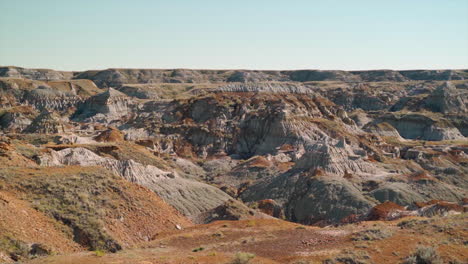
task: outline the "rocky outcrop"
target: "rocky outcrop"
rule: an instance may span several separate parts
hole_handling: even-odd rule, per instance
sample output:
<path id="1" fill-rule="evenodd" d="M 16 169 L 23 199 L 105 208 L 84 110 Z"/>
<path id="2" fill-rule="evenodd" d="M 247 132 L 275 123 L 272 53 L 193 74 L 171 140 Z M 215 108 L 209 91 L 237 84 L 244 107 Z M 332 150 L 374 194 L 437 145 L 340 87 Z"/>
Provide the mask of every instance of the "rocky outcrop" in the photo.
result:
<path id="1" fill-rule="evenodd" d="M 136 83 L 129 81 L 126 75 L 122 74 L 120 70 L 116 69 L 106 69 L 108 70 L 96 71 L 87 71 L 80 73 L 75 76 L 76 79 L 88 79 L 93 81 L 97 85 L 102 88 L 114 87 L 118 87 L 126 83 Z"/>
<path id="2" fill-rule="evenodd" d="M 31 124 L 33 116 L 31 115 L 32 109 L 30 113 L 25 113 L 22 111 L 15 111 L 14 109 L 10 109 L 0 115 L 0 127 L 4 132 L 17 133 L 21 132 L 22 131 Z"/>
<path id="3" fill-rule="evenodd" d="M 117 129 L 112 127 L 102 132 L 93 139 L 97 141 L 100 142 L 120 142 L 124 141 L 124 135 Z"/>
<path id="4" fill-rule="evenodd" d="M 359 76 L 362 81 L 369 82 L 377 82 L 381 81 L 390 82 L 399 82 L 408 81 L 409 79 L 403 75 L 402 76 L 401 72 L 389 70 L 371 70 L 369 71 L 354 71 L 350 73 L 352 73 Z"/>
<path id="5" fill-rule="evenodd" d="M 89 96 L 94 94 L 98 89 L 95 84 L 88 80 L 47 81 L 40 81 L 24 79 L 10 78 L 0 78 L 0 107 L 30 106 L 40 111 L 45 110 L 62 112 L 67 112 L 75 108 L 78 104 L 82 102 Z"/>
<path id="6" fill-rule="evenodd" d="M 326 223 L 337 222 L 351 214 L 362 214 L 367 212 L 374 204 L 371 199 L 366 198 L 357 187 L 344 178 L 336 176 L 312 176 L 312 173 L 298 173 L 291 171 L 270 179 L 254 184 L 248 188 L 242 193 L 241 198 L 245 201 L 256 201 L 266 199 L 273 199 L 284 208 L 286 219 L 306 224 L 315 224 L 326 221 Z"/>
<path id="7" fill-rule="evenodd" d="M 304 86 L 299 84 L 281 83 L 246 83 L 244 84 L 229 84 L 221 87 L 217 89 L 217 91 L 224 92 L 252 92 L 273 93 L 287 93 L 306 94 L 310 94 L 313 92 Z"/>
<path id="8" fill-rule="evenodd" d="M 365 131 L 376 135 L 388 137 L 392 137 L 401 138 L 400 135 L 397 130 L 393 126 L 388 123 L 384 122 L 380 123 L 369 123 L 365 126 L 363 128 Z"/>
<path id="9" fill-rule="evenodd" d="M 361 109 L 365 111 L 382 110 L 388 109 L 397 102 L 403 91 L 388 90 L 386 89 L 377 90 L 369 85 L 368 83 L 356 83 L 342 88 L 328 89 L 319 93 L 323 93 L 330 100 L 336 104 L 341 106 L 348 111 L 356 109 Z"/>
<path id="10" fill-rule="evenodd" d="M 83 101 L 83 99 L 72 92 L 65 92 L 45 86 L 40 86 L 33 90 L 26 92 L 21 100 L 26 104 L 34 106 L 37 110 L 45 110 L 65 111 L 72 107 L 74 107 Z"/>
<path id="11" fill-rule="evenodd" d="M 462 191 L 453 186 L 437 181 L 420 181 L 418 182 L 409 183 L 403 182 L 388 182 L 382 185 L 378 188 L 368 193 L 377 200 L 381 202 L 390 201 L 403 206 L 413 206 L 414 203 L 418 202 L 422 202 L 433 199 L 449 201 L 460 201 L 466 193 L 466 191 Z"/>
<path id="12" fill-rule="evenodd" d="M 411 80 L 439 80 L 443 81 L 454 80 L 463 80 L 467 79 L 468 73 L 466 70 L 408 70 L 406 71 L 400 71 L 400 74 Z"/>
<path id="13" fill-rule="evenodd" d="M 73 78 L 73 72 L 58 71 L 47 69 L 30 69 L 18 67 L 0 67 L 0 77 L 6 77 L 21 78 L 35 80 L 51 81 L 52 80 L 67 80 Z"/>
<path id="14" fill-rule="evenodd" d="M 371 208 L 365 218 L 365 219 L 369 221 L 388 220 L 392 220 L 398 218 L 405 210 L 406 212 L 406 208 L 395 203 L 394 202 L 386 201 Z"/>
<path id="15" fill-rule="evenodd" d="M 45 110 L 40 113 L 40 115 L 35 118 L 22 132 L 25 133 L 34 133 L 51 134 L 64 133 L 67 129 L 66 125 L 56 113 L 49 111 Z"/>
<path id="16" fill-rule="evenodd" d="M 440 86 L 431 94 L 425 99 L 424 103 L 427 108 L 434 112 L 449 113 L 468 113 L 468 92 L 462 90 L 458 90 L 455 85 L 449 82 L 444 83 L 446 84 Z"/>
<path id="17" fill-rule="evenodd" d="M 194 218 L 194 222 L 200 224 L 204 224 L 216 221 L 225 220 L 239 220 L 256 219 L 260 219 L 271 218 L 269 215 L 262 213 L 248 207 L 242 203 L 234 199 L 230 199 L 226 201 L 226 202 L 219 206 L 199 215 Z"/>
<path id="18" fill-rule="evenodd" d="M 8 77 L 23 78 L 35 80 L 58 80 L 79 79 L 88 79 L 93 81 L 100 87 L 118 87 L 124 84 L 149 83 L 186 83 L 253 82 L 276 81 L 295 81 L 299 82 L 318 81 L 371 82 L 398 82 L 416 80 L 426 80 L 430 81 L 443 80 L 463 80 L 468 78 L 468 72 L 465 70 L 420 70 L 404 71 L 382 70 L 360 71 L 320 70 L 265 71 L 253 70 L 207 70 L 185 69 L 107 69 L 105 70 L 77 72 L 68 72 L 40 69 L 28 69 L 17 67 L 0 67 L 0 77 Z"/>
<path id="19" fill-rule="evenodd" d="M 284 213 L 282 207 L 272 199 L 264 199 L 266 200 L 261 200 L 254 203 L 256 207 L 259 210 L 264 213 L 271 216 L 278 218 L 284 218 Z"/>
<path id="20" fill-rule="evenodd" d="M 417 139 L 435 141 L 446 140 L 463 139 L 464 137 L 457 128 L 452 125 L 449 120 L 441 120 L 437 121 L 432 118 L 421 114 L 413 113 L 411 114 L 405 114 L 401 115 L 393 114 L 387 114 L 380 117 L 376 120 L 374 124 L 378 124 L 385 122 L 396 128 L 401 136 L 407 139 Z"/>
<path id="21" fill-rule="evenodd" d="M 84 137 L 76 135 L 72 133 L 70 134 L 68 134 L 60 136 L 57 140 L 57 143 L 64 144 L 93 144 L 98 143 L 92 138 L 88 137 Z"/>
<path id="22" fill-rule="evenodd" d="M 154 166 L 148 165 L 143 165 L 132 160 L 125 160 L 121 161 L 110 158 L 102 157 L 87 149 L 83 148 L 69 148 L 58 151 L 52 151 L 48 154 L 40 158 L 42 166 L 59 166 L 68 165 L 91 166 L 101 166 L 130 181 L 142 185 L 155 192 L 168 203 L 187 216 L 194 216 L 209 210 L 221 204 L 230 198 L 228 195 L 216 188 L 209 185 L 192 180 L 182 178 L 176 173 L 162 170 Z"/>
<path id="23" fill-rule="evenodd" d="M 110 87 L 107 91 L 91 97 L 86 100 L 86 101 L 79 105 L 77 111 L 73 115 L 72 119 L 79 121 L 85 120 L 106 123 L 114 121 L 119 120 L 123 117 L 131 113 L 131 105 L 132 103 L 130 98 L 124 94 Z"/>
<path id="24" fill-rule="evenodd" d="M 372 173 L 377 171 L 371 163 L 364 161 L 366 155 L 365 151 L 356 150 L 357 154 L 353 150 L 351 147 L 346 144 L 345 140 L 341 140 L 335 144 L 325 141 L 317 143 L 306 148 L 306 152 L 296 163 L 294 167 L 295 169 L 299 169 L 313 171 L 319 169 L 323 171 L 327 174 L 344 176 L 345 174 L 352 173 L 356 173 L 360 174 L 365 173 Z"/>
<path id="25" fill-rule="evenodd" d="M 155 91 L 150 88 L 152 88 L 151 86 L 145 89 L 145 87 L 139 86 L 135 86 L 125 85 L 118 88 L 116 89 L 119 91 L 125 94 L 130 97 L 133 97 L 141 99 L 158 99 L 160 98 L 159 94 Z"/>
<path id="26" fill-rule="evenodd" d="M 300 70 L 294 71 L 289 72 L 289 76 L 292 81 L 304 82 L 311 81 L 335 81 L 356 82 L 361 81 L 360 77 L 355 75 L 350 72 L 344 71 L 333 71 L 311 70 Z"/>
<path id="27" fill-rule="evenodd" d="M 202 222 L 251 216 L 249 208 L 232 202 L 224 203 L 231 195 L 274 216 L 284 214 L 286 219 L 308 224 L 336 223 L 351 214 L 363 214 L 376 203 L 390 201 L 406 206 L 434 197 L 455 202 L 465 195 L 467 158 L 464 147 L 467 131 L 465 81 L 452 81 L 448 85 L 431 79 L 466 78 L 467 71 L 420 71 L 404 72 L 387 70 L 365 71 L 322 71 L 314 70 L 284 71 L 153 69 L 109 69 L 100 71 L 77 72 L 68 81 L 41 81 L 28 79 L 0 78 L 0 126 L 13 145 L 18 143 L 17 156 L 32 162 L 49 149 L 56 150 L 42 156 L 42 164 L 54 166 L 101 166 L 124 178 L 151 189 L 180 211 Z M 86 148 L 67 149 L 73 144 L 83 144 Z M 42 78 L 30 73 L 19 77 Z M 424 142 L 424 140 L 445 140 L 441 142 Z M 426 79 L 431 81 L 416 81 L 412 78 Z M 13 156 L 0 156 L 5 161 Z M 13 134 L 22 131 L 34 134 Z M 102 90 L 89 80 L 95 81 Z"/>

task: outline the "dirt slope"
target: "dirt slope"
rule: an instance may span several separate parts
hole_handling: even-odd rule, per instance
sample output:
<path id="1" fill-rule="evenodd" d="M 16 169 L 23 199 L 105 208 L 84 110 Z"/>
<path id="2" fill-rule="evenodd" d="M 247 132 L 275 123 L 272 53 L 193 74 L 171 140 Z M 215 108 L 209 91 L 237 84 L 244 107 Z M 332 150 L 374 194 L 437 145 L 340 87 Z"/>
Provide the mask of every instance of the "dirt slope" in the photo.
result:
<path id="1" fill-rule="evenodd" d="M 10 237 L 24 244 L 39 243 L 57 253 L 67 253 L 85 248 L 93 250 L 103 249 L 112 251 L 133 246 L 138 243 L 150 240 L 160 232 L 191 226 L 191 222 L 162 200 L 153 192 L 145 188 L 122 179 L 101 168 L 94 167 L 84 168 L 74 166 L 65 168 L 5 168 L 0 170 L 0 186 L 9 193 L 2 191 L 0 197 L 0 228 L 3 237 Z M 32 257 L 25 252 L 24 258 Z"/>
<path id="2" fill-rule="evenodd" d="M 220 221 L 205 225 L 194 226 L 183 230 L 160 234 L 155 240 L 141 245 L 138 249 L 125 250 L 116 254 L 109 254 L 99 257 L 92 253 L 83 253 L 35 260 L 31 262 L 35 264 L 50 263 L 68 263 L 72 264 L 85 263 L 146 263 L 166 263 L 170 264 L 181 263 L 300 263 L 401 263 L 419 247 L 424 246 L 434 247 L 442 262 L 457 261 L 452 263 L 466 263 L 468 255 L 462 240 L 468 235 L 463 226 L 467 215 L 458 215 L 445 218 L 411 218 L 390 222 L 368 222 L 338 227 L 317 228 L 304 226 L 279 220 L 264 219 L 258 220 Z M 241 258 L 249 255 L 253 258 L 246 262 L 239 262 Z"/>

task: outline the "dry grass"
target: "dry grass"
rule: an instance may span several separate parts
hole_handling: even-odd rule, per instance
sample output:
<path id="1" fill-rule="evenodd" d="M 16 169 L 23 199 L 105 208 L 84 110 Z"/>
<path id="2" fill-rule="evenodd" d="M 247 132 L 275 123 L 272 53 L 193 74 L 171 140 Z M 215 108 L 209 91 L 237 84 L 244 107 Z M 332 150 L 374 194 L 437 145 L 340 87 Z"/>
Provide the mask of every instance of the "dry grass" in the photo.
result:
<path id="1" fill-rule="evenodd" d="M 0 182 L 5 188 L 16 192 L 18 196 L 30 202 L 33 207 L 40 212 L 64 224 L 61 228 L 66 227 L 63 231 L 68 234 L 68 238 L 91 250 L 101 250 L 114 251 L 119 250 L 124 246 L 130 246 L 149 239 L 154 236 L 157 232 L 176 229 L 176 224 L 184 227 L 190 225 L 189 221 L 164 202 L 152 192 L 140 186 L 130 183 L 102 168 L 90 167 L 69 166 L 57 168 L 6 168 L 0 169 Z"/>

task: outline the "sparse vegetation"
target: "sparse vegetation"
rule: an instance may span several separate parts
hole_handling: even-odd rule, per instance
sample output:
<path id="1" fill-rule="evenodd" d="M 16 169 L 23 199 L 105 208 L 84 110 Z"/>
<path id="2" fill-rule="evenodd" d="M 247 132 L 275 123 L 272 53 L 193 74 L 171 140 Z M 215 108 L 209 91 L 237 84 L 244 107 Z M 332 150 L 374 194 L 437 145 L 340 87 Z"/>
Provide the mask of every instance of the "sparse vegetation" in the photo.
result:
<path id="1" fill-rule="evenodd" d="M 202 247 L 198 247 L 198 248 L 193 249 L 192 252 L 199 252 L 204 250 L 206 248 Z"/>
<path id="2" fill-rule="evenodd" d="M 31 257 L 30 250 L 31 250 L 29 246 L 25 243 L 21 241 L 14 239 L 10 237 L 6 236 L 7 237 L 0 238 L 0 248 L 7 252 L 11 258 L 15 261 L 26 259 Z"/>
<path id="3" fill-rule="evenodd" d="M 461 176 L 465 173 L 467 140 L 453 128 L 453 124 L 465 135 L 465 109 L 451 113 L 431 112 L 423 102 L 441 82 L 431 80 L 409 82 L 403 72 L 276 72 L 250 71 L 136 70 L 111 69 L 104 71 L 68 73 L 70 78 L 91 78 L 98 86 L 89 80 L 45 82 L 6 77 L 0 80 L 0 99 L 8 108 L 0 109 L 1 128 L 0 147 L 0 171 L 0 259 L 26 261 L 35 256 L 61 253 L 44 259 L 48 263 L 67 263 L 61 259 L 71 253 L 90 250 L 87 254 L 73 254 L 79 261 L 88 258 L 100 262 L 142 263 L 149 259 L 167 263 L 205 262 L 239 264 L 267 262 L 306 264 L 327 259 L 323 263 L 436 263 L 453 257 L 465 260 L 466 234 L 466 215 L 463 211 L 466 182 Z M 25 135 L 24 128 L 44 109 L 54 109 L 49 122 L 40 122 Z M 428 200 L 439 196 L 454 202 L 453 206 L 427 207 Z M 459 90 L 466 89 L 466 71 L 454 71 L 449 73 L 460 79 Z M 47 130 L 56 120 L 67 131 Z M 29 71 L 12 69 L 13 73 L 40 78 Z M 326 79 L 347 80 L 303 82 L 319 75 Z M 420 248 L 413 254 L 408 250 L 428 243 L 437 248 Z M 440 134 L 441 141 L 427 141 L 433 133 Z M 228 79 L 240 83 L 228 84 L 222 81 Z M 88 100 L 109 87 L 114 88 Z M 272 217 L 283 218 L 296 223 L 278 220 Z M 108 254 L 122 248 L 126 248 L 117 254 Z M 86 119 L 75 118 L 86 112 Z M 313 148 L 316 143 L 324 146 L 319 149 Z M 408 216 L 397 224 L 395 219 Z M 394 81 L 382 82 L 388 76 Z M 245 206 L 244 201 L 250 201 L 250 208 Z"/>
<path id="4" fill-rule="evenodd" d="M 250 262 L 254 257 L 255 259 L 255 254 L 253 254 L 245 252 L 237 252 L 233 260 L 230 264 L 246 264 L 250 263 Z"/>
<path id="5" fill-rule="evenodd" d="M 357 241 L 372 241 L 385 239 L 391 236 L 392 236 L 392 232 L 390 230 L 384 229 L 369 229 L 371 230 L 367 230 L 356 233 L 352 236 L 352 240 Z"/>
<path id="6" fill-rule="evenodd" d="M 404 264 L 442 264 L 443 262 L 435 249 L 431 247 L 419 247 L 414 254 L 413 254 L 407 258 L 406 259 L 403 263 Z"/>
<path id="7" fill-rule="evenodd" d="M 23 171 L 0 170 L 0 178 L 7 178 L 10 184 L 14 184 L 21 190 L 30 194 L 28 198 L 37 210 L 41 211 L 62 222 L 71 228 L 69 234 L 73 236 L 73 240 L 82 245 L 87 247 L 91 250 L 106 250 L 115 251 L 121 249 L 120 245 L 116 242 L 104 231 L 103 226 L 102 218 L 105 212 L 102 208 L 107 208 L 112 207 L 112 198 L 105 195 L 109 195 L 108 188 L 113 188 L 117 191 L 120 187 L 112 180 L 115 176 L 104 170 L 87 169 L 83 169 L 78 172 L 62 170 L 57 171 L 47 170 L 32 170 L 30 173 L 32 177 L 22 180 L 14 175 Z"/>
<path id="8" fill-rule="evenodd" d="M 430 223 L 430 220 L 424 220 L 410 219 L 408 220 L 404 220 L 397 224 L 397 226 L 403 229 L 413 228 L 421 225 L 425 225 Z"/>
<path id="9" fill-rule="evenodd" d="M 332 259 L 327 259 L 322 262 L 324 264 L 365 264 L 369 263 L 369 258 L 370 258 L 367 252 L 363 251 L 351 252 L 353 251 L 346 251 Z"/>

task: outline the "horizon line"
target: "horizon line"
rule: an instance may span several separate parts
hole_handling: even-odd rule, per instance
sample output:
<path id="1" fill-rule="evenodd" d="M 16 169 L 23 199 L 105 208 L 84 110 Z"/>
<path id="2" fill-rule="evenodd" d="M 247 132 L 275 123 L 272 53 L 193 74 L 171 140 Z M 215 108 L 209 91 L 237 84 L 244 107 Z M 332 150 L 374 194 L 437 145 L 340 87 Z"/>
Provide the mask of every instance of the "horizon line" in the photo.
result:
<path id="1" fill-rule="evenodd" d="M 271 71 L 275 72 L 290 71 L 335 71 L 354 72 L 377 71 L 393 71 L 397 72 L 404 71 L 444 71 L 448 70 L 457 71 L 464 71 L 468 70 L 468 66 L 467 68 L 420 68 L 398 69 L 383 68 L 365 69 L 352 70 L 334 69 L 305 68 L 287 69 L 270 69 L 236 68 L 188 68 L 184 67 L 178 68 L 179 67 L 167 68 L 158 68 L 136 67 L 112 67 L 96 69 L 74 70 L 62 70 L 53 68 L 31 67 L 25 67 L 12 65 L 8 65 L 4 66 L 0 65 L 0 68 L 16 68 L 36 70 L 48 70 L 64 72 L 77 72 L 94 71 L 117 70 L 193 70 L 216 71 Z"/>

